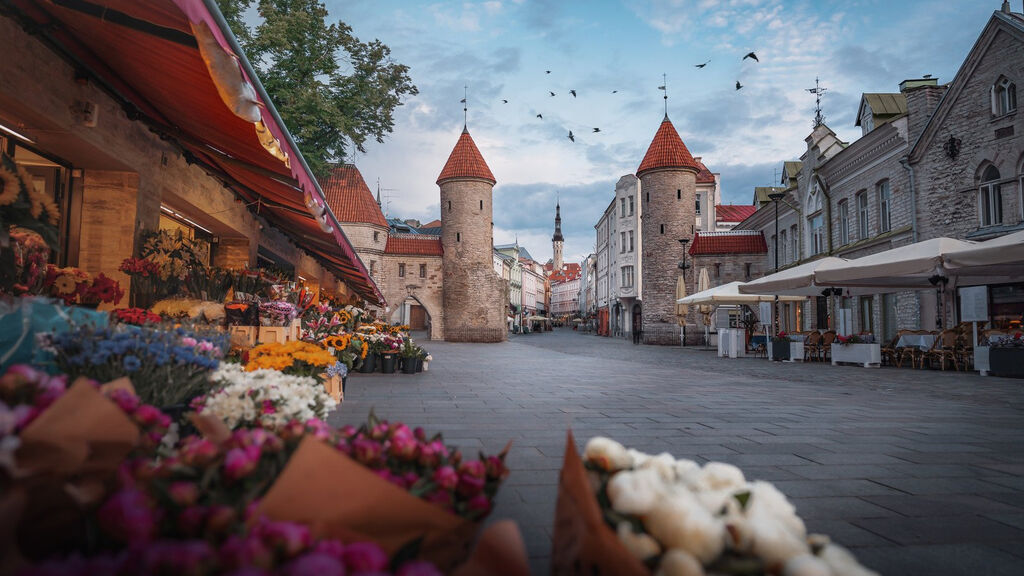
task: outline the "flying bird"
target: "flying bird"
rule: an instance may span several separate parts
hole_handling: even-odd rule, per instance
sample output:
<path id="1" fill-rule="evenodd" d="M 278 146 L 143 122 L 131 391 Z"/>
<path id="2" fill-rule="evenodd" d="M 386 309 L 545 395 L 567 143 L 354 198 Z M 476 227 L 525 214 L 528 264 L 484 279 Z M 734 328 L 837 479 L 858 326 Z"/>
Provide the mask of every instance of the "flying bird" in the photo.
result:
<path id="1" fill-rule="evenodd" d="M 593 133 L 597 133 L 601 132 L 601 129 L 597 127 L 596 127 L 594 128 L 593 129 Z"/>
<path id="2" fill-rule="evenodd" d="M 568 139 L 570 139 L 570 141 L 575 142 L 575 140 L 573 132 L 570 130 L 568 135 Z"/>
<path id="3" fill-rule="evenodd" d="M 542 114 L 539 114 L 539 112 L 536 116 L 537 118 L 542 119 L 543 119 L 543 118 Z"/>
<path id="4" fill-rule="evenodd" d="M 746 60 L 744 59 L 750 58 L 757 62 L 759 62 L 758 58 L 754 52 L 749 52 L 740 60 Z"/>
<path id="5" fill-rule="evenodd" d="M 735 88 L 737 91 L 744 87 L 743 86 L 739 81 L 736 81 Z"/>
<path id="6" fill-rule="evenodd" d="M 546 70 L 546 74 L 550 74 L 551 72 L 550 70 Z"/>
<path id="7" fill-rule="evenodd" d="M 569 91 L 571 95 L 575 98 L 577 95 L 575 90 L 573 89 L 572 89 Z"/>
<path id="8" fill-rule="evenodd" d="M 549 92 L 550 96 L 553 97 L 556 95 L 554 92 L 550 91 Z"/>
<path id="9" fill-rule="evenodd" d="M 510 101 L 506 100 L 508 99 L 504 99 L 502 100 L 504 104 L 506 104 Z"/>
<path id="10" fill-rule="evenodd" d="M 695 65 L 695 67 L 701 69 L 705 67 L 709 62 L 710 64 L 711 59 L 709 59 L 709 60 L 703 63 Z"/>
<path id="11" fill-rule="evenodd" d="M 464 103 L 465 105 L 466 101 L 466 98 L 464 98 L 460 100 L 460 103 Z"/>
<path id="12" fill-rule="evenodd" d="M 613 94 L 617 93 L 619 91 L 617 90 L 613 90 L 612 93 Z"/>

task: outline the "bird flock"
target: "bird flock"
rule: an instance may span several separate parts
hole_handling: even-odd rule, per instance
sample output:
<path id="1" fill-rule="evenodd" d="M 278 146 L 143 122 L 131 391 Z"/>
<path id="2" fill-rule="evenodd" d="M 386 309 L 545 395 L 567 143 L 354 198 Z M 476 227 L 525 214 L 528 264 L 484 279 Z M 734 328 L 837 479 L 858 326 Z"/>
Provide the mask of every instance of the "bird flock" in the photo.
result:
<path id="1" fill-rule="evenodd" d="M 750 59 L 756 62 L 761 63 L 755 52 L 751 51 L 744 55 L 740 60 L 743 61 Z M 712 61 L 710 58 L 706 61 L 693 66 L 698 69 L 703 69 L 709 65 Z M 570 142 L 576 143 L 576 136 L 573 131 L 569 128 L 567 137 Z M 738 80 L 735 81 L 735 91 L 741 90 L 745 86 Z M 567 92 L 574 98 L 578 98 L 576 89 L 571 89 Z M 602 133 L 601 128 L 593 126 L 591 134 Z M 548 90 L 549 99 L 557 96 L 556 91 Z M 544 120 L 543 114 L 538 112 L 535 116 L 537 119 Z M 508 99 L 502 98 L 501 101 L 504 104 L 510 104 Z M 661 85 L 658 89 L 665 91 L 667 86 Z M 545 69 L 545 75 L 549 75 L 553 72 Z M 619 90 L 612 90 L 610 94 L 617 94 Z M 461 101 L 464 105 L 466 101 L 464 97 Z M 667 100 L 667 93 L 665 97 Z"/>

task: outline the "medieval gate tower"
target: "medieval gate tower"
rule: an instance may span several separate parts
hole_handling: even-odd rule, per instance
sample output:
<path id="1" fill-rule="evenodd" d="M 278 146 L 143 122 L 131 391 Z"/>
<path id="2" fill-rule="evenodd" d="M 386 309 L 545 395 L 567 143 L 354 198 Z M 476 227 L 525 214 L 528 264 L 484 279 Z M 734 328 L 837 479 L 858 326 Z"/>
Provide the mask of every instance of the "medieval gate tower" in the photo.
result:
<path id="1" fill-rule="evenodd" d="M 666 114 L 636 174 L 641 182 L 642 210 L 642 223 L 641 230 L 643 253 L 642 282 L 642 329 L 644 344 L 680 345 L 680 328 L 675 314 L 676 286 L 679 274 L 685 272 L 687 285 L 692 285 L 692 269 L 684 271 L 677 266 L 683 259 L 682 239 L 692 240 L 694 235 L 696 180 L 699 167 Z"/>
<path id="2" fill-rule="evenodd" d="M 498 342 L 507 339 L 505 312 L 508 302 L 502 280 L 493 270 L 493 242 L 492 193 L 496 181 L 465 126 L 459 139 L 436 182 L 440 188 L 442 230 L 441 239 L 443 250 L 442 263 L 444 279 L 443 299 L 445 340 L 457 342 Z"/>

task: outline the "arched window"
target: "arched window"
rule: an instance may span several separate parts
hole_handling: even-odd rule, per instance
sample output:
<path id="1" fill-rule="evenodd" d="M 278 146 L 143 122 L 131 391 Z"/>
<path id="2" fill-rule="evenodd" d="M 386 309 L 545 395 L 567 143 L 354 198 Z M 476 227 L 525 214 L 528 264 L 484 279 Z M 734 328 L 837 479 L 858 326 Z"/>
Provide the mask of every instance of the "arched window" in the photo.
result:
<path id="1" fill-rule="evenodd" d="M 1015 111 L 1017 106 L 1016 87 L 1014 83 L 1004 76 L 1001 76 L 992 87 L 991 91 L 992 107 L 992 112 L 994 116 L 1001 116 Z"/>
<path id="2" fill-rule="evenodd" d="M 978 209 L 980 225 L 985 226 L 997 225 L 1002 223 L 1002 204 L 1000 178 L 1000 173 L 995 166 L 990 165 L 985 170 L 982 177 L 982 182 L 979 190 Z"/>

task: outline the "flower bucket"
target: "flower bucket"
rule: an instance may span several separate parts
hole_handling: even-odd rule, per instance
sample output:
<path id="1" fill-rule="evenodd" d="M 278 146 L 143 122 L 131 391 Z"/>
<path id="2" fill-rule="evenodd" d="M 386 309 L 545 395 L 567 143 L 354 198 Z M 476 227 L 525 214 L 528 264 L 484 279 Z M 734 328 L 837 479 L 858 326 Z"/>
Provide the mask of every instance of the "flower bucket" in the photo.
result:
<path id="1" fill-rule="evenodd" d="M 381 372 L 387 374 L 393 374 L 396 370 L 398 358 L 397 354 L 383 354 L 381 357 Z"/>
<path id="2" fill-rule="evenodd" d="M 416 367 L 415 371 L 418 373 L 418 372 L 422 372 L 424 369 L 424 362 L 422 358 L 417 358 L 415 359 Z"/>
<path id="3" fill-rule="evenodd" d="M 413 357 L 402 357 L 402 372 L 406 374 L 412 374 L 416 373 L 417 363 L 417 358 Z"/>
<path id="4" fill-rule="evenodd" d="M 377 355 L 374 353 L 368 353 L 366 357 L 364 358 L 362 363 L 358 369 L 358 372 L 363 373 L 371 373 L 375 371 L 377 362 Z"/>

